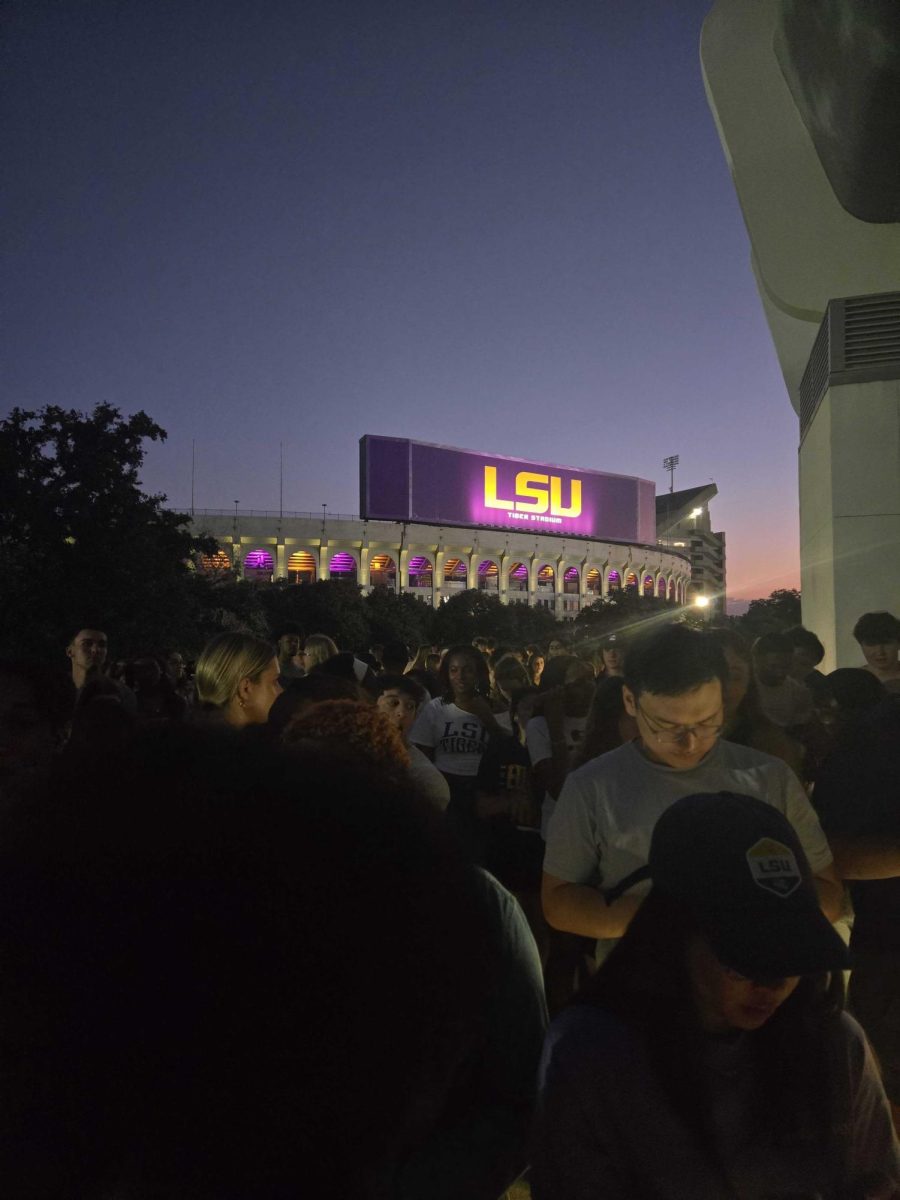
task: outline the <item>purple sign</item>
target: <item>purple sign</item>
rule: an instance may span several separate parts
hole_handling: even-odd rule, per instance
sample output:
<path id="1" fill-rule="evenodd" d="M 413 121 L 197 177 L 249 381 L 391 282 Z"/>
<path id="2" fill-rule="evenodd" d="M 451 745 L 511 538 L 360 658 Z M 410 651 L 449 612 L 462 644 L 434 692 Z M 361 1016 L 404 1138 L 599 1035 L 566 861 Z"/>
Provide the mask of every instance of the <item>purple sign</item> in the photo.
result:
<path id="1" fill-rule="evenodd" d="M 583 469 L 566 468 L 389 437 L 367 435 L 360 439 L 360 514 L 365 518 L 459 526 L 487 526 L 646 544 L 656 543 L 655 488 L 653 481 Z"/>

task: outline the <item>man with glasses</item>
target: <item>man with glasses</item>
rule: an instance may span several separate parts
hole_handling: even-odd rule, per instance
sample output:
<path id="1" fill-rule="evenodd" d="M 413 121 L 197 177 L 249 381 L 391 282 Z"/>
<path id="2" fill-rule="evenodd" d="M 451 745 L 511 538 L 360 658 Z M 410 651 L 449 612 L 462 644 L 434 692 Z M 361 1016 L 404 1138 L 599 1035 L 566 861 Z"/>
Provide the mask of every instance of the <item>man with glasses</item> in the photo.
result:
<path id="1" fill-rule="evenodd" d="M 542 895 L 545 918 L 554 928 L 598 939 L 598 956 L 602 958 L 623 933 L 648 889 L 646 882 L 619 895 L 616 887 L 647 862 L 651 833 L 658 817 L 677 799 L 691 794 L 725 792 L 755 796 L 777 807 L 794 825 L 815 876 L 823 909 L 833 921 L 839 914 L 842 891 L 833 869 L 831 853 L 816 816 L 798 779 L 782 760 L 719 739 L 724 722 L 722 692 L 728 669 L 721 650 L 706 633 L 673 624 L 633 643 L 626 661 L 623 699 L 627 713 L 636 719 L 639 738 L 591 761 L 568 776 L 548 829 Z"/>

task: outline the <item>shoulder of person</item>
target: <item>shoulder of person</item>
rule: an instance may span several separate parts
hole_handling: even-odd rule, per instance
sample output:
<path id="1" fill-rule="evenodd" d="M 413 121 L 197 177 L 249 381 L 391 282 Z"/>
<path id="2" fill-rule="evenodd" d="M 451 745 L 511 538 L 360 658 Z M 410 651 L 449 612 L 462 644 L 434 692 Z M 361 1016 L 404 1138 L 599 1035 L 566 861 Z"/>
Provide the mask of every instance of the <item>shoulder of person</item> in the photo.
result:
<path id="1" fill-rule="evenodd" d="M 575 779 L 582 783 L 603 782 L 617 778 L 624 772 L 630 772 L 641 769 L 645 766 L 652 769 L 653 765 L 642 754 L 636 741 L 629 741 L 603 754 L 589 760 L 581 766 L 570 772 L 567 779 Z"/>
<path id="2" fill-rule="evenodd" d="M 789 766 L 780 758 L 756 748 L 720 739 L 716 748 L 718 761 L 720 765 L 737 769 L 757 769 L 791 774 Z"/>

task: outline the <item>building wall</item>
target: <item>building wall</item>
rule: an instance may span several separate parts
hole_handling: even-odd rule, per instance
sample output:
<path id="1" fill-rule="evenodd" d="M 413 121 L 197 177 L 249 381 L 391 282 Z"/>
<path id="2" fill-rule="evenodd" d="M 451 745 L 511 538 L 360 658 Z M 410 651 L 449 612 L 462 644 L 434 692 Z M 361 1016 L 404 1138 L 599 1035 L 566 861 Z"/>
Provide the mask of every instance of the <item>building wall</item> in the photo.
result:
<path id="1" fill-rule="evenodd" d="M 334 555 L 349 555 L 355 570 L 342 576 L 354 577 L 365 593 L 380 584 L 438 607 L 450 594 L 470 588 L 497 594 L 502 603 L 520 603 L 549 608 L 558 619 L 572 619 L 584 607 L 634 578 L 640 595 L 664 595 L 683 604 L 691 581 L 688 553 L 655 547 L 474 528 L 449 528 L 341 517 L 245 515 L 218 511 L 197 511 L 193 521 L 194 533 L 215 536 L 228 560 L 228 565 L 250 578 L 306 581 L 332 578 Z M 271 556 L 271 569 L 248 566 L 257 550 Z M 308 570 L 301 575 L 291 569 L 291 555 L 307 555 Z M 430 576 L 410 573 L 417 560 L 426 559 L 432 566 Z M 388 556 L 394 569 L 384 570 L 381 557 Z M 450 579 L 445 575 L 453 562 L 457 566 Z"/>
<path id="2" fill-rule="evenodd" d="M 851 632 L 856 621 L 866 610 L 900 612 L 900 380 L 831 386 L 826 392 L 802 441 L 799 453 L 803 622 L 818 634 L 827 650 L 822 670 L 859 665 L 862 657 Z"/>
<path id="3" fill-rule="evenodd" d="M 664 539 L 667 549 L 690 556 L 691 576 L 687 597 L 691 600 L 703 596 L 709 599 L 709 613 L 726 614 L 726 536 L 723 531 L 712 531 L 708 507 L 704 505 L 700 514 L 695 517 L 688 517 L 672 526 Z"/>

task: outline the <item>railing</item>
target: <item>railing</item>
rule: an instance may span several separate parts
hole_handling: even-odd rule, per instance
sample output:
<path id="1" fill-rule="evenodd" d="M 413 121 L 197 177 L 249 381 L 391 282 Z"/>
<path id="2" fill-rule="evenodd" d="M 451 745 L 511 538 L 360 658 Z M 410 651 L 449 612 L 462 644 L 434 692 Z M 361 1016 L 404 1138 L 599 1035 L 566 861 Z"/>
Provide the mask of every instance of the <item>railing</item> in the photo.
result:
<path id="1" fill-rule="evenodd" d="M 201 516 L 210 516 L 234 518 L 248 517 L 269 519 L 278 518 L 295 518 L 320 520 L 347 520 L 358 521 L 363 520 L 356 514 L 346 514 L 327 511 L 324 516 L 322 512 L 309 512 L 245 509 L 201 509 L 195 508 L 192 513 L 189 507 L 184 508 L 174 508 L 172 511 L 187 512 L 194 518 Z"/>

